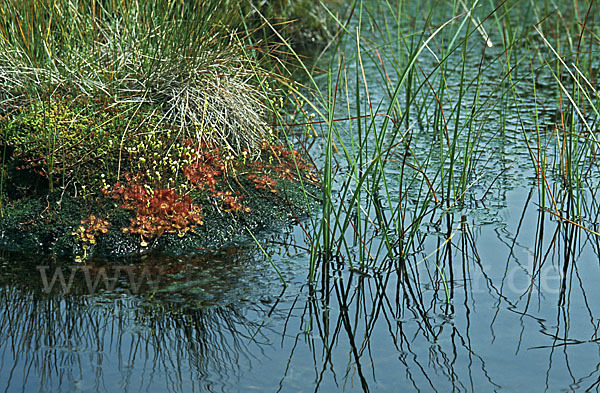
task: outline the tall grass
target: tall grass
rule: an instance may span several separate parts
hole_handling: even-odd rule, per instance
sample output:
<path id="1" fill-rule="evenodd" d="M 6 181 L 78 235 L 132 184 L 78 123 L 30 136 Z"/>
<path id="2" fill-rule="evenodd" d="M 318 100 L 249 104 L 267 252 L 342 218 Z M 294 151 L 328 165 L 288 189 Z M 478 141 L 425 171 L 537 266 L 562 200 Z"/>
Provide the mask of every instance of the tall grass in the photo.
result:
<path id="1" fill-rule="evenodd" d="M 267 71 L 261 62 L 268 56 L 248 55 L 261 50 L 258 44 L 250 51 L 245 40 L 244 15 L 239 12 L 238 3 L 206 0 L 180 2 L 164 1 L 61 1 L 31 0 L 20 2 L 7 0 L 0 3 L 0 109 L 3 115 L 3 129 L 21 113 L 37 112 L 44 131 L 37 135 L 27 135 L 28 143 L 16 143 L 21 150 L 37 147 L 38 155 L 47 157 L 44 169 L 52 191 L 56 176 L 64 179 L 69 171 L 59 168 L 58 162 L 65 159 L 61 154 L 69 144 L 64 131 L 83 118 L 93 118 L 104 113 L 111 113 L 111 117 L 90 124 L 93 132 L 109 127 L 113 144 L 105 149 L 118 149 L 117 179 L 123 172 L 122 165 L 140 133 L 157 133 L 166 145 L 176 146 L 188 138 L 208 146 L 216 146 L 231 155 L 247 150 L 256 157 L 261 142 L 272 138 L 272 128 L 268 122 L 277 77 Z M 57 112 L 59 126 L 51 125 L 56 107 L 62 105 L 75 110 L 71 113 Z M 2 145 L 16 144 L 5 131 Z M 85 156 L 69 157 L 74 162 L 84 160 Z M 259 87 L 270 83 L 268 90 Z"/>
<path id="2" fill-rule="evenodd" d="M 51 2 L 31 0 L 23 2 L 7 1 L 1 4 L 2 16 L 2 85 L 7 96 L 47 90 L 46 82 L 56 89 L 77 88 L 82 95 L 105 95 L 132 102 L 147 100 L 170 104 L 167 112 L 180 121 L 193 120 L 197 123 L 205 101 L 195 96 L 208 88 L 216 88 L 218 79 L 224 84 L 228 77 L 242 80 L 245 60 L 233 39 L 227 39 L 228 28 L 235 24 L 235 12 L 216 1 L 176 2 Z M 208 105 L 217 105 L 220 98 L 216 91 Z M 244 93 L 244 83 L 235 88 Z"/>
<path id="3" fill-rule="evenodd" d="M 339 38 L 319 65 L 326 70 L 322 75 L 309 73 L 308 80 L 314 94 L 308 110 L 319 118 L 314 125 L 321 138 L 320 150 L 312 150 L 322 164 L 323 193 L 321 214 L 311 222 L 312 257 L 310 281 L 328 280 L 331 262 L 347 264 L 350 269 L 365 272 L 398 268 L 410 280 L 410 265 L 430 260 L 420 256 L 424 237 L 429 231 L 443 235 L 439 253 L 452 246 L 451 238 L 464 221 L 451 219 L 454 214 L 468 215 L 472 208 L 490 199 L 498 182 L 525 182 L 537 177 L 542 207 L 551 200 L 556 214 L 569 221 L 563 207 L 551 190 L 555 180 L 562 179 L 561 194 L 570 196 L 568 217 L 579 216 L 585 178 L 596 172 L 595 157 L 597 150 L 598 94 L 593 82 L 596 71 L 593 66 L 598 42 L 596 5 L 573 1 L 568 9 L 558 9 L 546 3 L 507 1 L 497 4 L 475 1 L 467 3 L 461 1 L 431 2 L 420 8 L 409 2 L 353 2 L 345 18 L 337 18 Z M 435 265 L 432 273 L 445 283 L 447 267 Z M 440 231 L 444 221 L 457 223 L 453 230 Z M 550 37 L 545 26 L 556 29 Z M 307 94 L 298 88 L 296 95 Z M 556 102 L 547 102 L 554 94 Z"/>

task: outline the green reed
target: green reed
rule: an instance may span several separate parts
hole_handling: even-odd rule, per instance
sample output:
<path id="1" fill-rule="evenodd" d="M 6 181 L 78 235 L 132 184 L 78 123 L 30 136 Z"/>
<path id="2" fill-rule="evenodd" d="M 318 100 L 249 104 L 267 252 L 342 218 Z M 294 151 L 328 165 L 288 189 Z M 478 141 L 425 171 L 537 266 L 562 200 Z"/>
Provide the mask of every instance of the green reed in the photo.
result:
<path id="1" fill-rule="evenodd" d="M 598 95 L 590 80 L 597 35 L 591 32 L 578 45 L 570 44 L 570 53 L 575 61 L 567 74 L 553 46 L 577 41 L 578 34 L 584 31 L 581 12 L 559 27 L 550 45 L 535 37 L 538 25 L 569 19 L 547 4 L 506 1 L 499 4 L 479 2 L 432 2 L 416 10 L 409 2 L 383 3 L 355 1 L 345 17 L 337 17 L 339 37 L 328 53 L 329 62 L 318 64 L 327 70 L 321 76 L 311 73 L 308 78 L 314 94 L 308 105 L 319 116 L 321 145 L 313 154 L 321 157 L 323 189 L 320 215 L 311 222 L 312 257 L 310 279 L 316 280 L 319 265 L 324 269 L 321 274 L 327 277 L 329 261 L 345 262 L 351 270 L 380 270 L 392 266 L 400 267 L 420 248 L 424 219 L 436 227 L 449 212 L 468 211 L 474 198 L 483 201 L 508 168 L 494 170 L 495 155 L 508 156 L 515 150 L 528 154 L 539 183 L 541 202 L 555 199 L 550 187 L 558 175 L 567 182 L 566 192 L 580 193 L 584 178 L 593 170 L 590 161 L 597 149 L 591 116 L 598 119 Z M 560 114 L 565 121 L 563 131 L 547 133 L 548 87 L 537 88 L 552 76 Z M 591 6 L 586 10 L 588 26 L 595 17 Z M 572 81 L 567 86 L 562 81 L 568 73 Z M 435 11 L 446 6 L 445 16 Z M 548 166 L 550 159 L 555 161 L 554 169 Z"/>

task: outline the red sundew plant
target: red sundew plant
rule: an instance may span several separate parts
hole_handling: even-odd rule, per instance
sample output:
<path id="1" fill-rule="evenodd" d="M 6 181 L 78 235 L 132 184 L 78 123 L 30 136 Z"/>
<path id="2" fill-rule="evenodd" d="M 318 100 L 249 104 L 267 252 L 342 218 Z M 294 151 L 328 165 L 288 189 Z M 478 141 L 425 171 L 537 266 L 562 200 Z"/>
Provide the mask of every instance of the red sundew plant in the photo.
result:
<path id="1" fill-rule="evenodd" d="M 84 251 L 84 256 L 78 255 L 75 259 L 76 262 L 83 262 L 87 257 L 87 250 L 96 243 L 96 236 L 107 233 L 111 224 L 109 221 L 99 218 L 94 215 L 90 215 L 87 219 L 80 221 L 80 226 L 72 234 L 78 240 L 82 242 L 82 247 Z"/>
<path id="2" fill-rule="evenodd" d="M 112 194 L 113 198 L 123 200 L 122 207 L 136 212 L 136 217 L 131 219 L 130 226 L 122 229 L 122 233 L 139 234 L 143 248 L 148 245 L 147 240 L 159 237 L 166 233 L 177 233 L 180 237 L 191 229 L 202 224 L 201 208 L 193 202 L 189 195 L 180 196 L 172 189 L 160 189 L 149 191 L 143 187 L 136 184 L 125 187 L 117 183 L 113 188 Z"/>
<path id="3" fill-rule="evenodd" d="M 266 175 L 266 170 L 274 172 L 279 178 L 287 180 L 291 182 L 296 182 L 298 170 L 303 175 L 305 179 L 311 182 L 317 182 L 318 180 L 312 170 L 312 167 L 303 159 L 298 151 L 294 149 L 292 150 L 287 149 L 283 144 L 274 145 L 264 142 L 261 146 L 262 150 L 271 153 L 270 163 L 266 164 L 258 162 L 254 164 L 254 168 Z M 277 183 L 272 184 L 268 176 L 257 176 L 250 180 L 256 183 L 256 188 L 262 188 L 269 189 Z M 278 163 L 272 163 L 274 158 Z"/>
<path id="4" fill-rule="evenodd" d="M 241 173 L 257 188 L 277 195 L 278 178 L 293 182 L 297 181 L 298 169 L 305 178 L 311 181 L 312 171 L 296 150 L 287 150 L 284 145 L 274 145 L 264 142 L 261 146 L 263 156 L 260 160 L 248 162 L 249 156 L 248 151 L 236 157 L 212 145 L 201 143 L 194 145 L 194 141 L 187 139 L 183 141 L 181 160 L 184 164 L 181 171 L 183 183 L 176 186 L 139 185 L 145 177 L 123 173 L 125 184 L 117 183 L 110 190 L 104 189 L 104 194 L 121 202 L 121 207 L 135 212 L 135 217 L 130 219 L 130 226 L 122 228 L 122 232 L 140 236 L 142 246 L 147 247 L 149 240 L 170 233 L 182 236 L 195 227 L 203 224 L 200 206 L 187 194 L 192 190 L 201 191 L 198 197 L 212 203 L 222 211 L 230 213 L 249 213 L 251 208 L 242 204 L 243 195 L 238 191 L 231 190 L 219 191 L 219 185 L 227 182 L 225 176 L 235 177 L 237 173 Z"/>
<path id="5" fill-rule="evenodd" d="M 197 188 L 201 190 L 207 189 L 211 192 L 216 192 L 215 186 L 219 183 L 216 178 L 224 172 L 226 168 L 225 164 L 221 156 L 221 152 L 218 148 L 204 144 L 200 144 L 191 155 L 185 158 L 193 162 L 183 169 L 184 176 Z M 191 146 L 193 142 L 187 138 L 183 143 L 187 146 Z"/>
<path id="6" fill-rule="evenodd" d="M 295 181 L 293 174 L 296 173 L 296 167 L 300 172 L 304 174 L 305 178 L 310 181 L 316 181 L 317 179 L 312 170 L 312 168 L 302 157 L 298 151 L 294 149 L 290 150 L 286 148 L 283 144 L 273 145 L 272 149 L 278 158 L 280 158 L 280 166 L 270 166 L 276 171 L 280 177 L 285 178 L 291 181 Z"/>
<path id="7" fill-rule="evenodd" d="M 189 181 L 200 190 L 204 190 L 206 188 L 212 192 L 216 192 L 215 186 L 216 186 L 218 182 L 216 177 L 220 175 L 221 171 L 203 163 L 193 163 L 188 166 L 183 170 L 184 174 Z"/>
<path id="8" fill-rule="evenodd" d="M 275 188 L 278 183 L 276 180 L 265 174 L 259 174 L 251 173 L 246 176 L 246 178 L 254 183 L 256 189 L 262 189 L 267 190 L 273 193 L 277 193 L 277 189 Z"/>
<path id="9" fill-rule="evenodd" d="M 274 166 L 273 169 L 277 174 L 280 178 L 289 180 L 290 182 L 294 182 L 297 180 L 296 179 L 293 175 L 292 169 L 286 166 L 282 167 L 280 167 Z"/>
<path id="10" fill-rule="evenodd" d="M 83 245 L 94 245 L 96 242 L 96 236 L 99 234 L 103 234 L 107 233 L 109 228 L 111 224 L 106 220 L 99 218 L 94 215 L 90 215 L 87 219 L 81 221 L 79 228 L 71 234 L 75 236 L 85 244 Z"/>
<path id="11" fill-rule="evenodd" d="M 236 213 L 241 211 L 249 213 L 252 210 L 248 207 L 242 205 L 240 201 L 243 197 L 238 192 L 234 195 L 232 191 L 228 191 L 222 192 L 220 191 L 213 194 L 212 197 L 220 200 L 220 207 L 222 211 Z"/>
<path id="12" fill-rule="evenodd" d="M 204 143 L 200 143 L 194 148 L 189 149 L 184 158 L 190 163 L 182 169 L 185 177 L 194 188 L 201 191 L 206 190 L 210 192 L 212 197 L 216 195 L 220 176 L 230 173 L 235 173 L 238 169 L 243 168 L 246 178 L 252 182 L 256 189 L 263 189 L 276 194 L 278 181 L 272 176 L 292 182 L 297 182 L 298 169 L 308 181 L 313 182 L 317 181 L 310 167 L 297 150 L 288 150 L 284 144 L 272 144 L 265 141 L 260 145 L 262 153 L 262 160 L 255 161 L 248 163 L 249 152 L 245 149 L 240 156 L 233 158 L 229 156 L 225 157 L 225 152 L 214 146 Z M 237 211 L 235 201 L 231 201 L 232 205 L 225 204 L 227 211 Z M 192 147 L 194 142 L 187 138 L 184 142 L 185 147 Z M 219 197 L 225 198 L 224 194 L 220 191 Z"/>
<path id="13" fill-rule="evenodd" d="M 311 168 L 300 155 L 297 150 L 289 150 L 282 144 L 276 145 L 272 145 L 264 141 L 260 148 L 265 152 L 270 153 L 269 158 L 269 163 L 260 162 L 256 162 L 249 166 L 251 169 L 250 173 L 246 174 L 246 178 L 251 181 L 256 189 L 262 189 L 267 190 L 273 193 L 278 193 L 276 188 L 278 181 L 271 176 L 275 174 L 278 178 L 287 180 L 294 183 L 298 180 L 297 175 L 298 170 L 304 175 L 305 179 L 315 183 L 317 179 Z M 274 159 L 278 162 L 273 163 Z"/>

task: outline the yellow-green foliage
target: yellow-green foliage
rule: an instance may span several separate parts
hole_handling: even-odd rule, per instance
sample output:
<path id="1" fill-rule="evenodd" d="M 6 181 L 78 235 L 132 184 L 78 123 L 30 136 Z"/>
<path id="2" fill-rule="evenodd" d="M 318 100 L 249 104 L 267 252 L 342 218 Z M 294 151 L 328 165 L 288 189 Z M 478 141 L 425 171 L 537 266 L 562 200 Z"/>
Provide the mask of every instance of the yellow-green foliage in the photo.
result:
<path id="1" fill-rule="evenodd" d="M 5 141 L 10 146 L 14 147 L 13 157 L 20 169 L 28 169 L 47 177 L 51 177 L 57 174 L 68 177 L 77 174 L 78 170 L 88 163 L 96 160 L 107 154 L 113 142 L 111 133 L 112 129 L 108 113 L 97 112 L 89 114 L 87 110 L 75 108 L 65 101 L 59 100 L 55 100 L 48 102 L 36 102 L 25 108 L 6 125 L 2 133 Z"/>
<path id="2" fill-rule="evenodd" d="M 182 184 L 184 166 L 191 164 L 191 158 L 194 154 L 195 147 L 190 144 L 186 144 L 178 137 L 179 133 L 173 130 L 156 128 L 146 132 L 140 132 L 133 135 L 125 148 L 129 162 L 126 169 L 136 176 L 141 183 L 154 186 L 158 185 L 171 188 Z"/>
<path id="3" fill-rule="evenodd" d="M 62 185 L 74 181 L 84 184 L 90 189 L 94 185 L 114 180 L 119 169 L 128 170 L 129 157 L 124 147 L 130 146 L 142 138 L 155 132 L 155 122 L 152 116 L 145 116 L 145 111 L 126 106 L 106 107 L 102 104 L 74 100 L 54 99 L 49 101 L 35 102 L 23 108 L 8 121 L 0 124 L 3 142 L 13 149 L 12 156 L 7 158 L 17 171 L 30 172 L 47 178 L 52 185 Z M 120 160 L 124 165 L 119 165 Z"/>
<path id="4" fill-rule="evenodd" d="M 181 193 L 187 193 L 190 188 L 183 170 L 197 160 L 200 146 L 211 151 L 220 150 L 219 156 L 227 167 L 238 156 L 232 148 L 219 149 L 217 145 L 207 144 L 205 135 L 213 133 L 213 126 L 203 128 L 199 125 L 190 130 L 173 129 L 159 108 L 146 105 L 121 105 L 108 107 L 104 104 L 80 100 L 54 99 L 48 102 L 37 102 L 23 108 L 8 121 L 0 123 L 3 142 L 14 150 L 8 162 L 21 175 L 34 174 L 44 177 L 50 182 L 50 187 L 65 185 L 73 181 L 76 186 L 85 187 L 86 192 L 98 192 L 99 188 L 109 186 L 122 180 L 124 176 L 150 188 L 172 188 Z"/>

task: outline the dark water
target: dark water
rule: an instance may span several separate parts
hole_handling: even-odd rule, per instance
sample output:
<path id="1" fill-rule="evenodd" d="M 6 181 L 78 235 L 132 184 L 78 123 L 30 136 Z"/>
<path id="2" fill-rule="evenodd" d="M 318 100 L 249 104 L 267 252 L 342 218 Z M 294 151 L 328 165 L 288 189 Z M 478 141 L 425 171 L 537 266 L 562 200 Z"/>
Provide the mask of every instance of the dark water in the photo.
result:
<path id="1" fill-rule="evenodd" d="M 311 247 L 301 226 L 309 227 L 309 220 L 277 233 L 262 234 L 260 241 L 288 284 L 284 287 L 269 260 L 252 242 L 230 247 L 215 255 L 189 258 L 149 257 L 141 260 L 81 265 L 7 254 L 2 256 L 0 268 L 0 392 L 304 392 L 308 391 L 447 392 L 580 392 L 600 390 L 600 236 L 590 231 L 598 232 L 595 175 L 588 175 L 588 186 L 574 197 L 566 197 L 558 175 L 547 180 L 552 196 L 565 202 L 564 211 L 579 211 L 582 217 L 575 217 L 587 230 L 556 217 L 539 206 L 548 206 L 549 193 L 536 175 L 528 149 L 523 148 L 523 130 L 534 126 L 535 105 L 525 100 L 521 107 L 530 117 L 516 115 L 517 103 L 502 98 L 506 91 L 497 88 L 503 65 L 495 59 L 503 52 L 495 47 L 482 55 L 482 41 L 475 41 L 468 65 L 475 73 L 483 62 L 490 62 L 479 93 L 488 98 L 476 127 L 484 133 L 475 151 L 477 158 L 469 196 L 462 206 L 440 214 L 442 206 L 423 220 L 414 251 L 405 264 L 406 274 L 395 265 L 381 271 L 371 269 L 361 273 L 349 269 L 349 260 L 359 247 L 333 261 L 328 273 L 312 286 L 307 283 Z M 425 156 L 431 143 L 433 105 L 414 117 L 414 149 Z M 555 90 L 543 86 L 553 78 L 541 70 L 538 78 L 540 101 L 546 100 L 548 109 L 540 112 L 541 121 L 551 125 Z M 370 84 L 373 102 L 386 101 L 385 85 Z M 381 81 L 377 62 L 365 62 L 365 74 Z M 396 175 L 402 170 L 392 162 L 385 170 Z M 454 95 L 457 81 L 449 74 L 449 91 Z M 528 98 L 527 84 L 516 87 L 519 93 Z M 426 71 L 433 60 L 425 55 L 422 64 Z M 348 73 L 356 72 L 356 64 L 348 61 Z M 339 177 L 349 169 L 340 163 Z M 319 161 L 319 146 L 314 145 L 315 156 Z M 382 241 L 374 232 L 373 242 Z"/>

